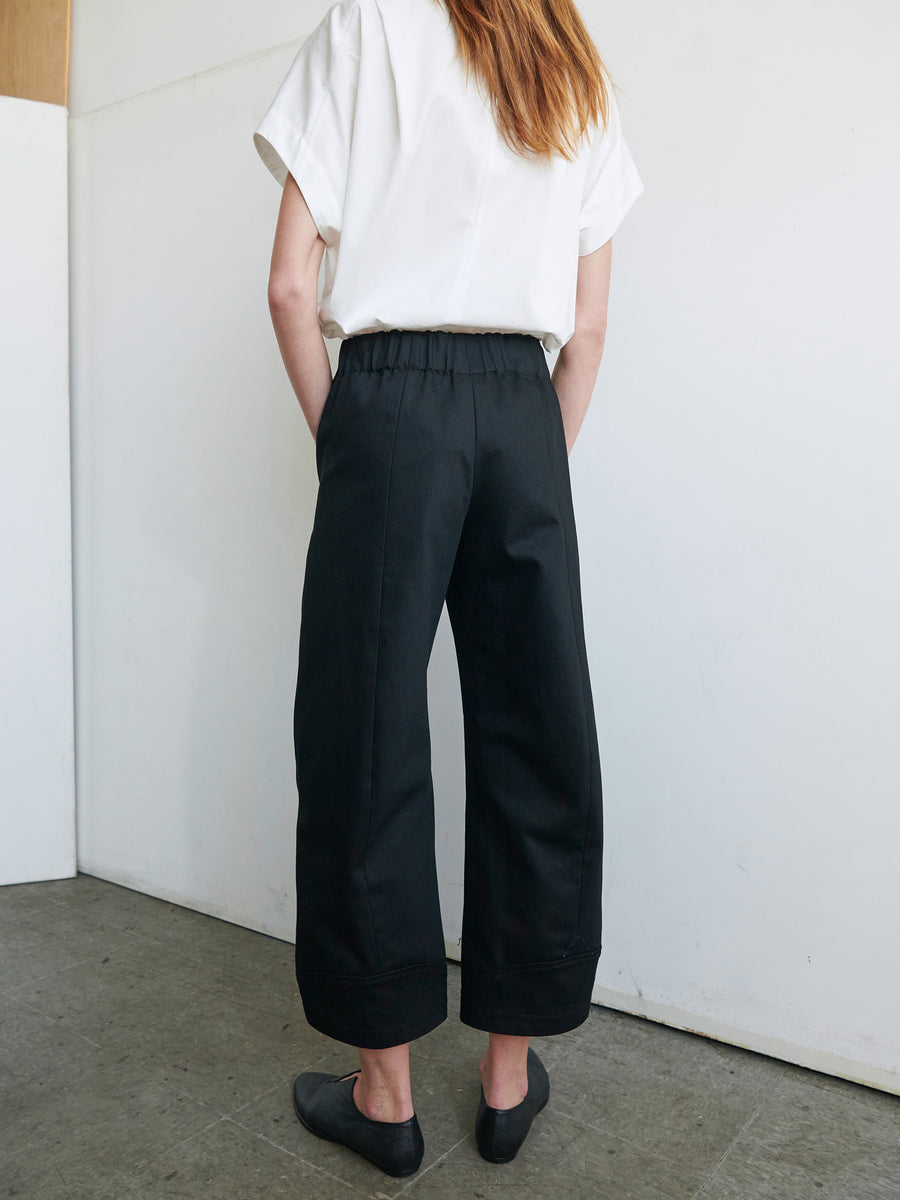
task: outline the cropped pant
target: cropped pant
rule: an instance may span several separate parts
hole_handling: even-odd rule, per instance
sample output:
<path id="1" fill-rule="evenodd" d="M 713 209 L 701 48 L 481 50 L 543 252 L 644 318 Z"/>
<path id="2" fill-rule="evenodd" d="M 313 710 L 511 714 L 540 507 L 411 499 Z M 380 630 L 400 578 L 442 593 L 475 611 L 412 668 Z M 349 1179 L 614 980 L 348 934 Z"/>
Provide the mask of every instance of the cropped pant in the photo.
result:
<path id="1" fill-rule="evenodd" d="M 345 339 L 315 440 L 319 487 L 303 588 L 294 728 L 298 788 L 296 976 L 307 1021 L 322 1033 L 354 1046 L 380 1048 L 408 1042 L 436 1028 L 447 1016 L 447 966 L 436 875 L 426 667 L 445 600 L 457 654 L 464 718 L 466 795 L 460 1020 L 477 1029 L 517 1035 L 548 1035 L 570 1030 L 586 1020 L 601 942 L 602 799 L 599 756 L 584 638 L 576 533 L 561 412 L 540 341 L 527 334 L 390 330 Z"/>

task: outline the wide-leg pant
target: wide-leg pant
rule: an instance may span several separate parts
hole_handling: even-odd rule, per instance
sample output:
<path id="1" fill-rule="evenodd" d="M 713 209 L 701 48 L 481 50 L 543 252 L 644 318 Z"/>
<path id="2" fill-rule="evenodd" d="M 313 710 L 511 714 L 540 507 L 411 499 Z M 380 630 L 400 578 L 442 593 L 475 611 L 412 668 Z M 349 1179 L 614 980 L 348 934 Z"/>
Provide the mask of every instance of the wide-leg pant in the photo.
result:
<path id="1" fill-rule="evenodd" d="M 318 496 L 304 579 L 294 726 L 298 789 L 296 974 L 305 1013 L 312 1026 L 340 1041 L 370 1049 L 396 1045 L 426 1034 L 447 1017 L 446 960 L 437 886 L 426 668 L 445 599 L 457 652 L 464 716 L 466 792 L 460 1019 L 474 1028 L 510 1034 L 548 1035 L 572 1029 L 586 1020 L 601 942 L 602 798 L 596 730 L 584 640 L 576 533 L 561 412 L 540 341 L 526 334 L 390 330 L 346 338 L 317 433 Z"/>

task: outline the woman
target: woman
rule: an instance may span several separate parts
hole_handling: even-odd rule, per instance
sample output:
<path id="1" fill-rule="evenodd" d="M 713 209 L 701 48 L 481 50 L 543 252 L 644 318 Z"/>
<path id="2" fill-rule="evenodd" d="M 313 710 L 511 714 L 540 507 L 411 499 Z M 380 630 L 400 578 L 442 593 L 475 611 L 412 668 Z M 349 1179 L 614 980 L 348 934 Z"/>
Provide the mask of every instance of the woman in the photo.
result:
<path id="1" fill-rule="evenodd" d="M 417 1171 L 425 1148 L 411 1097 L 408 1046 L 446 1018 L 446 960 L 436 878 L 426 670 L 445 599 L 456 645 L 464 709 L 466 789 L 461 1021 L 488 1032 L 475 1130 L 479 1151 L 491 1162 L 512 1160 L 549 1095 L 548 1075 L 528 1039 L 572 1030 L 587 1018 L 601 940 L 602 807 L 599 757 L 584 641 L 576 535 L 567 460 L 590 400 L 603 350 L 613 231 L 642 189 L 599 56 L 571 0 L 340 0 L 304 43 L 253 137 L 259 154 L 283 188 L 268 285 L 269 306 L 283 362 L 315 441 L 319 489 L 303 589 L 294 727 L 298 785 L 296 975 L 307 1019 L 315 1028 L 358 1049 L 361 1067 L 341 1077 L 305 1072 L 294 1083 L 295 1112 L 312 1132 L 343 1142 L 397 1177 Z M 333 380 L 322 336 L 343 338 Z M 561 349 L 551 380 L 544 350 Z"/>

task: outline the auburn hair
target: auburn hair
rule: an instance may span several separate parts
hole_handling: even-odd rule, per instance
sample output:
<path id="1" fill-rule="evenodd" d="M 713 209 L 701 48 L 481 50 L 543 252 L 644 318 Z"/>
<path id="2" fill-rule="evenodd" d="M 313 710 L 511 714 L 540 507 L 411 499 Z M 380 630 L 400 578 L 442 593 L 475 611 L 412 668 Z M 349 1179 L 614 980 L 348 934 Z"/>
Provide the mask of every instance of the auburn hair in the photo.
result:
<path id="1" fill-rule="evenodd" d="M 555 150 L 570 160 L 577 156 L 578 143 L 590 122 L 608 124 L 612 80 L 573 0 L 436 0 L 448 13 L 455 28 L 468 80 L 471 70 L 486 90 L 500 136 L 518 154 L 550 160 Z"/>

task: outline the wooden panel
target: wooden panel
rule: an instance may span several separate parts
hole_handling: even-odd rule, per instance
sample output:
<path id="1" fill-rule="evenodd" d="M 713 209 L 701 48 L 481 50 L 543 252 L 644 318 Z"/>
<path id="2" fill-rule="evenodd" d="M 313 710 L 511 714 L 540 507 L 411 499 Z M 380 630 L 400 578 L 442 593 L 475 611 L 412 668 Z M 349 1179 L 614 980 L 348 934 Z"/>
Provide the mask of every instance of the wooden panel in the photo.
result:
<path id="1" fill-rule="evenodd" d="M 70 0 L 0 0 L 0 94 L 62 105 L 67 105 L 70 31 Z"/>

